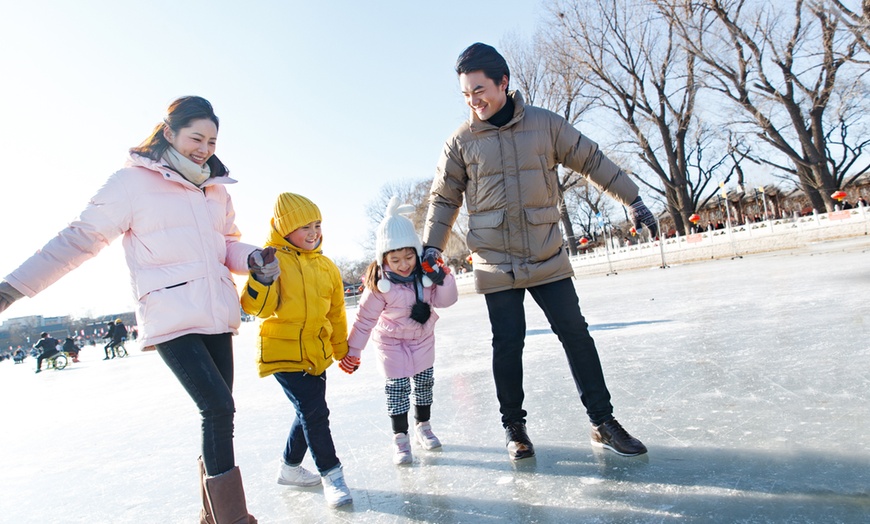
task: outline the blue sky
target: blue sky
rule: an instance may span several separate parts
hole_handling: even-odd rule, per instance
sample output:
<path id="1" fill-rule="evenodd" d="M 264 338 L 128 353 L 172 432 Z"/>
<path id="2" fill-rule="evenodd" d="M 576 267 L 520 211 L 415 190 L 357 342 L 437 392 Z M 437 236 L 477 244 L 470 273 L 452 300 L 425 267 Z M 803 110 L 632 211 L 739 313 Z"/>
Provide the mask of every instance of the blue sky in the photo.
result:
<path id="1" fill-rule="evenodd" d="M 240 184 L 230 187 L 244 241 L 262 244 L 276 195 L 284 190 L 304 194 L 320 205 L 324 217 L 325 253 L 335 258 L 362 258 L 369 227 L 364 209 L 385 183 L 431 177 L 444 140 L 468 116 L 453 69 L 456 56 L 469 44 L 479 41 L 497 45 L 510 35 L 530 36 L 545 13 L 539 2 L 515 0 L 467 2 L 277 2 L 181 1 L 119 2 L 103 0 L 38 1 L 0 3 L 0 68 L 4 80 L 0 108 L 0 145 L 4 166 L 0 219 L 4 225 L 0 276 L 7 274 L 74 218 L 109 175 L 122 166 L 128 148 L 139 143 L 161 118 L 168 103 L 180 95 L 198 94 L 211 100 L 221 121 L 217 152 Z M 26 315 L 102 314 L 133 308 L 120 240 L 34 299 L 21 300 L 0 316 L 0 320 Z"/>

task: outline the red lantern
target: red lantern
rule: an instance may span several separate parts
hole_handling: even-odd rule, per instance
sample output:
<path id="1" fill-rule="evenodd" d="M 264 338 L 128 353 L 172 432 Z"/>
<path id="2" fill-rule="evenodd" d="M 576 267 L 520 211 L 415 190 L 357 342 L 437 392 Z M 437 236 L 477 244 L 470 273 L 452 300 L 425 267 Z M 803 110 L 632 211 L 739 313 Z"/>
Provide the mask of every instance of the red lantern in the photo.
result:
<path id="1" fill-rule="evenodd" d="M 635 236 L 637 233 L 637 231 L 635 227 L 631 227 L 629 231 L 632 236 Z"/>
<path id="2" fill-rule="evenodd" d="M 845 197 L 846 198 L 847 194 L 845 191 L 839 190 L 832 193 L 831 198 L 832 198 L 838 201 L 842 201 Z"/>
<path id="3" fill-rule="evenodd" d="M 470 265 L 472 262 L 472 255 L 469 255 L 467 258 L 467 261 Z"/>
<path id="4" fill-rule="evenodd" d="M 701 217 L 696 213 L 692 213 L 694 214 L 690 215 L 689 220 L 692 224 L 696 224 L 700 221 Z"/>
<path id="5" fill-rule="evenodd" d="M 586 237 L 582 237 L 579 242 L 582 246 L 584 246 L 589 243 L 589 241 Z"/>

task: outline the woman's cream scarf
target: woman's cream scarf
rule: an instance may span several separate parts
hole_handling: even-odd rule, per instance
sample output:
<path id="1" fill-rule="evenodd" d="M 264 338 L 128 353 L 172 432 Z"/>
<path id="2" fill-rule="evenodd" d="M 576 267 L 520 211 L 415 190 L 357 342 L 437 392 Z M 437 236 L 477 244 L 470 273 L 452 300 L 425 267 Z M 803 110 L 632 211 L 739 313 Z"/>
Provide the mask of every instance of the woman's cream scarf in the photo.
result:
<path id="1" fill-rule="evenodd" d="M 198 187 L 210 177 L 211 173 L 208 164 L 201 166 L 182 155 L 174 148 L 174 147 L 169 146 L 165 152 L 161 160 L 168 166 L 180 174 L 186 179 Z"/>

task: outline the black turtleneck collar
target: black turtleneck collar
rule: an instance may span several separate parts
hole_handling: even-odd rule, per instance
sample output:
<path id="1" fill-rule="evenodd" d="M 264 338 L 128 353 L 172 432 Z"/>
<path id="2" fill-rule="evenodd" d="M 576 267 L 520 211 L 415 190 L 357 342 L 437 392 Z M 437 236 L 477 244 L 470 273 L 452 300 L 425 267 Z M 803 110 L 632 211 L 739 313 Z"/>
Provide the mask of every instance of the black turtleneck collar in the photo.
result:
<path id="1" fill-rule="evenodd" d="M 501 127 L 507 124 L 513 118 L 515 106 L 514 102 L 511 96 L 507 94 L 505 105 L 495 114 L 486 121 L 497 127 Z"/>

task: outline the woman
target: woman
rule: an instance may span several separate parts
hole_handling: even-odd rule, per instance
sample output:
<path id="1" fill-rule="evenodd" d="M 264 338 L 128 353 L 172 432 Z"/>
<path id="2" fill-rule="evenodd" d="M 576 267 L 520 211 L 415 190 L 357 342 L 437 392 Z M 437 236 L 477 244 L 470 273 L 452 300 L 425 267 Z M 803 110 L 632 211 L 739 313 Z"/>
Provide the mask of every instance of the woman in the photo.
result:
<path id="1" fill-rule="evenodd" d="M 233 446 L 234 403 L 232 396 L 233 370 L 232 338 L 240 323 L 239 299 L 230 271 L 240 274 L 276 271 L 270 266 L 264 266 L 258 248 L 240 242 L 240 233 L 234 223 L 233 205 L 224 185 L 236 182 L 228 177 L 228 170 L 214 154 L 219 122 L 209 102 L 201 97 L 181 97 L 169 106 L 167 116 L 140 146 L 131 149 L 126 166 L 111 176 L 78 218 L 0 283 L 0 313 L 20 297 L 36 295 L 121 235 L 137 304 L 136 313 L 143 346 L 154 346 L 195 402 L 202 415 L 202 456 L 199 464 L 203 501 L 201 522 L 257 522 L 247 512 L 241 476 L 235 464 Z"/>

